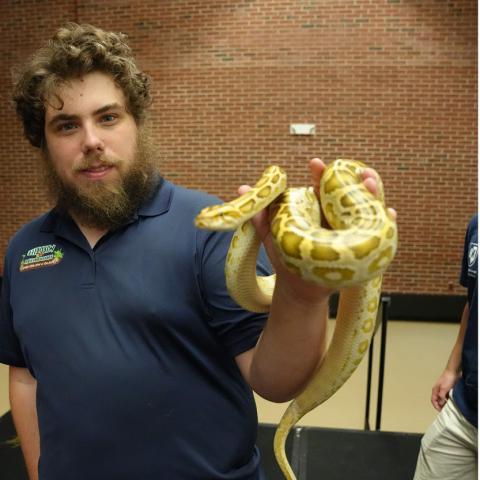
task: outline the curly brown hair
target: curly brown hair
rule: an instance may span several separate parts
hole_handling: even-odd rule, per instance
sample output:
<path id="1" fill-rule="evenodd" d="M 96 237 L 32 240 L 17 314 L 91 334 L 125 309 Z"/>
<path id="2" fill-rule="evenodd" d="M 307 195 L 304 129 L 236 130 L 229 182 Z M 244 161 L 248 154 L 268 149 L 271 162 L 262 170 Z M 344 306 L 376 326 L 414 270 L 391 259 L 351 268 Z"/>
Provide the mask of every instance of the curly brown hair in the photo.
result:
<path id="1" fill-rule="evenodd" d="M 25 136 L 34 147 L 44 148 L 45 101 L 62 84 L 74 78 L 78 78 L 91 72 L 98 71 L 111 75 L 115 82 L 122 90 L 126 99 L 126 107 L 139 125 L 146 119 L 146 110 L 151 102 L 149 78 L 137 66 L 127 41 L 127 36 L 121 33 L 108 32 L 88 24 L 79 25 L 75 23 L 68 23 L 59 29 L 48 43 L 35 53 L 18 73 L 13 93 L 13 99 L 16 105 L 16 110 L 23 124 Z"/>

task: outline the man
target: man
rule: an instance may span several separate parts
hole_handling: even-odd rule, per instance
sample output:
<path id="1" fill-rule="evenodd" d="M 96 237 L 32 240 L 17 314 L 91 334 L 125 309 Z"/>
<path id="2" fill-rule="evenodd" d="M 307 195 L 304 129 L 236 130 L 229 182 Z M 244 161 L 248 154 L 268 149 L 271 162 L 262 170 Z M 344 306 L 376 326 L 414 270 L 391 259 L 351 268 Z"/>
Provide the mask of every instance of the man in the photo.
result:
<path id="1" fill-rule="evenodd" d="M 161 178 L 153 162 L 154 154 L 147 132 L 146 109 L 150 102 L 148 78 L 137 68 L 124 36 L 85 25 L 69 24 L 57 32 L 53 39 L 30 60 L 17 82 L 14 97 L 29 142 L 40 150 L 55 208 L 22 228 L 10 242 L 5 261 L 0 320 L 0 361 L 10 365 L 10 395 L 12 412 L 31 479 L 51 480 L 248 479 L 260 479 L 258 448 L 254 447 L 257 423 L 252 389 L 271 401 L 287 401 L 304 388 L 323 353 L 328 299 L 331 291 L 300 279 L 283 268 L 272 247 L 266 211 L 254 220 L 278 278 L 268 319 L 242 310 L 227 295 L 223 267 L 231 234 L 195 230 L 192 221 L 201 208 L 218 200 L 204 194 L 183 189 Z M 325 164 L 316 158 L 311 162 L 312 178 L 317 188 Z M 377 184 L 372 172 L 366 172 L 365 184 L 374 192 Z M 258 270 L 268 271 L 267 261 L 262 257 Z"/>
<path id="2" fill-rule="evenodd" d="M 476 214 L 470 222 L 466 234 L 460 282 L 467 290 L 467 302 L 462 313 L 459 331 L 445 369 L 433 387 L 431 401 L 436 410 L 440 412 L 422 439 L 414 480 L 458 480 L 476 480 L 478 468 L 477 459 L 478 409 L 478 302 L 477 298 L 478 244 L 478 218 Z"/>

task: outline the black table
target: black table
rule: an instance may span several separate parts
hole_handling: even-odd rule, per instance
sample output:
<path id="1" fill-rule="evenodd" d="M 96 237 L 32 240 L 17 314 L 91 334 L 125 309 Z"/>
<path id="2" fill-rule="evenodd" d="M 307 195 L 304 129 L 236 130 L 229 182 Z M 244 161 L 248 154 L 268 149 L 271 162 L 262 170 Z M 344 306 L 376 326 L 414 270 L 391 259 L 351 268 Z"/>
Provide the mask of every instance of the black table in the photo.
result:
<path id="1" fill-rule="evenodd" d="M 290 433 L 286 446 L 287 454 L 299 480 L 411 480 L 414 472 L 421 436 L 416 434 L 389 432 L 305 427 L 297 427 Z M 16 436 L 11 416 L 9 412 L 0 419 L 0 480 L 28 480 L 20 448 L 16 448 L 4 443 Z M 282 480 L 283 478 L 273 454 L 273 440 L 275 425 L 260 424 L 257 442 L 262 455 L 262 463 L 267 480 Z"/>

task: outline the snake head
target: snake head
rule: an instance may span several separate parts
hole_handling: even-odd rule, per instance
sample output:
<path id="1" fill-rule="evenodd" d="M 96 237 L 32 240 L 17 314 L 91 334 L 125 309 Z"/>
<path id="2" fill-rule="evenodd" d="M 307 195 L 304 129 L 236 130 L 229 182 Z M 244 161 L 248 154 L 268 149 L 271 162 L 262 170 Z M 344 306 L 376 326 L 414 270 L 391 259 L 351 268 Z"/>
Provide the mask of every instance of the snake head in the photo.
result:
<path id="1" fill-rule="evenodd" d="M 202 209 L 195 219 L 194 222 L 197 228 L 219 231 L 235 230 L 243 221 L 239 212 L 229 204 L 221 204 L 206 207 Z"/>

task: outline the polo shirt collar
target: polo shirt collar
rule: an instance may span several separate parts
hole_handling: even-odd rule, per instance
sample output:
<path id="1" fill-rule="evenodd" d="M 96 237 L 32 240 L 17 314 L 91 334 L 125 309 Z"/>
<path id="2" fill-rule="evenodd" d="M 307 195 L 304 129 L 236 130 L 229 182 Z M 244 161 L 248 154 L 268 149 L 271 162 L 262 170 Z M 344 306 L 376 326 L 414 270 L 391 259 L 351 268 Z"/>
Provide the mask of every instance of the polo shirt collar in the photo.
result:
<path id="1" fill-rule="evenodd" d="M 154 192 L 149 200 L 138 209 L 138 216 L 156 216 L 165 213 L 169 210 L 172 198 L 173 190 L 173 185 L 159 176 L 158 179 L 157 185 Z"/>

